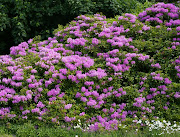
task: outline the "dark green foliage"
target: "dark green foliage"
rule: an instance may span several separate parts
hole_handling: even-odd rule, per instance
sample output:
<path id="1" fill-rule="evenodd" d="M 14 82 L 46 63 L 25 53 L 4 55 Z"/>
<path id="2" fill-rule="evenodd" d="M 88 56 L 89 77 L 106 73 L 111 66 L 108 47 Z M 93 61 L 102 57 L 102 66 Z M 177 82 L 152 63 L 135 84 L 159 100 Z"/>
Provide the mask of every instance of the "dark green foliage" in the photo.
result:
<path id="1" fill-rule="evenodd" d="M 95 13 L 97 12 L 101 12 L 105 15 L 107 16 L 105 17 L 114 17 L 115 15 L 119 15 L 123 12 L 130 12 L 130 9 L 134 9 L 136 6 L 137 1 L 135 0 L 92 0 L 94 4 L 95 10 L 94 14 Z"/>
<path id="2" fill-rule="evenodd" d="M 52 35 L 52 31 L 57 28 L 58 24 L 64 25 L 79 15 L 84 14 L 94 14 L 98 12 L 101 12 L 108 17 L 114 17 L 115 15 L 119 15 L 124 12 L 131 12 L 130 9 L 135 9 L 137 2 L 138 4 L 137 0 L 62 0 L 64 1 L 58 0 L 50 0 L 46 1 L 42 0 L 0 0 L 0 55 L 5 54 L 9 54 L 9 49 L 10 47 L 18 44 L 23 41 L 27 41 L 28 39 L 32 38 L 37 35 L 41 35 L 42 39 L 46 39 Z"/>

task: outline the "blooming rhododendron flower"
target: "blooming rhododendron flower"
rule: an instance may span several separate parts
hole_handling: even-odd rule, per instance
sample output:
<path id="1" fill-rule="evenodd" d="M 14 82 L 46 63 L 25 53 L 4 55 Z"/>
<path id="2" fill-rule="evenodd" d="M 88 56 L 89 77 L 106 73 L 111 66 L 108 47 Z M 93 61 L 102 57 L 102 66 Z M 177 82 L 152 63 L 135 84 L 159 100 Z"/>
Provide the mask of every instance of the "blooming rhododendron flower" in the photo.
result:
<path id="1" fill-rule="evenodd" d="M 72 104 L 68 104 L 64 106 L 64 109 L 70 109 L 72 106 Z"/>

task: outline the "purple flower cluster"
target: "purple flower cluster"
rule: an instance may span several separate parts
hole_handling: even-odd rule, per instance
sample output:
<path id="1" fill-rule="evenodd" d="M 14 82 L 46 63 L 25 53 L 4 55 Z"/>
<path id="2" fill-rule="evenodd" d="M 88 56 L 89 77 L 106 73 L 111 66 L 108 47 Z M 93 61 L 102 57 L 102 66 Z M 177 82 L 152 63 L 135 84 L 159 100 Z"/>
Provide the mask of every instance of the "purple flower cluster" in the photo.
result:
<path id="1" fill-rule="evenodd" d="M 67 41 L 67 43 L 70 43 L 65 45 L 67 46 L 65 47 L 69 47 L 73 49 L 75 47 L 73 46 L 81 45 L 79 46 L 83 46 L 86 44 L 84 43 L 88 41 L 87 40 L 83 38 L 75 38 L 77 39 L 68 38 Z"/>
<path id="2" fill-rule="evenodd" d="M 10 50 L 11 50 L 10 54 L 13 55 L 19 55 L 17 54 L 24 56 L 27 54 L 26 51 L 27 48 L 28 50 L 28 43 L 24 42 L 22 42 L 22 43 L 17 46 L 19 47 L 15 46 L 11 47 Z"/>
<path id="3" fill-rule="evenodd" d="M 177 71 L 177 75 L 180 79 L 180 55 L 179 58 L 174 61 L 175 67 L 175 68 Z"/>
<path id="4" fill-rule="evenodd" d="M 152 67 L 161 68 L 160 64 L 158 63 L 154 64 L 151 64 Z"/>
<path id="5" fill-rule="evenodd" d="M 135 22 L 137 18 L 135 15 L 129 13 L 125 13 L 125 15 L 124 16 L 126 17 L 121 16 L 118 17 L 118 20 L 122 20 L 129 21 L 132 23 L 136 23 Z"/>
<path id="6" fill-rule="evenodd" d="M 155 22 L 157 26 L 157 24 L 163 24 L 163 22 L 166 26 L 179 25 L 180 22 L 177 20 L 179 17 L 179 8 L 172 4 L 158 3 L 156 4 L 155 4 L 151 7 L 146 9 L 146 10 L 142 12 L 138 15 L 138 19 L 141 19 L 139 20 L 144 22 L 146 21 L 151 22 Z"/>
<path id="7" fill-rule="evenodd" d="M 82 69 L 82 65 L 87 68 L 91 68 L 89 67 L 93 66 L 94 62 L 94 60 L 89 57 L 81 57 L 77 55 L 73 55 L 71 56 L 67 56 L 62 58 L 62 62 L 64 62 L 66 67 L 72 71 L 73 70 L 77 69 L 77 67 L 81 67 Z"/>

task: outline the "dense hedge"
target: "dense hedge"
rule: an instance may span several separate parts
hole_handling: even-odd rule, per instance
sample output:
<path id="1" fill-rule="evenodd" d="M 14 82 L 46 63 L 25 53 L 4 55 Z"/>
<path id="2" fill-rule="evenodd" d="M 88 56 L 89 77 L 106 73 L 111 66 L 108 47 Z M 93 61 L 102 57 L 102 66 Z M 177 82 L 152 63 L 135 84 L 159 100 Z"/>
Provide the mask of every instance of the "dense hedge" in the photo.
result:
<path id="1" fill-rule="evenodd" d="M 99 12 L 101 12 L 108 17 L 114 17 L 115 15 L 119 15 L 124 12 L 130 12 L 130 10 L 136 7 L 137 0 L 62 0 L 64 1 L 58 0 L 4 0 L 0 0 L 0 31 L 1 29 L 0 36 L 0 54 L 9 54 L 9 48 L 14 45 L 18 44 L 23 41 L 25 41 L 37 35 L 41 35 L 43 39 L 47 38 L 52 35 L 53 29 L 57 28 L 57 24 L 64 25 L 79 15 L 84 14 L 93 14 Z"/>

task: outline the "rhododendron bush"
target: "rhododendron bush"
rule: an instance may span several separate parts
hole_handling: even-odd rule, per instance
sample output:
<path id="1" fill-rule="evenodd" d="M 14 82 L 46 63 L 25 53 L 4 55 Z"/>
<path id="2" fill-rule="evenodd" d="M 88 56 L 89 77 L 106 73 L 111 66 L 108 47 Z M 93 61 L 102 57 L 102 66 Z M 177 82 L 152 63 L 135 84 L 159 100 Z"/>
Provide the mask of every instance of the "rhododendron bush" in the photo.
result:
<path id="1" fill-rule="evenodd" d="M 104 16 L 99 14 L 92 16 L 81 15 L 76 18 L 65 27 L 60 27 L 56 30 L 53 38 L 49 37 L 48 40 L 42 41 L 35 39 L 31 39 L 27 42 L 23 42 L 17 46 L 11 47 L 9 55 L 0 56 L 0 115 L 1 121 L 25 121 L 29 120 L 48 123 L 71 125 L 76 125 L 79 119 L 89 125 L 90 130 L 96 130 L 101 129 L 111 130 L 118 129 L 119 124 L 137 119 L 150 119 L 158 117 L 173 121 L 180 121 L 179 115 L 180 82 L 180 25 L 179 8 L 171 4 L 158 3 L 140 13 L 138 17 L 128 13 L 108 19 Z"/>

